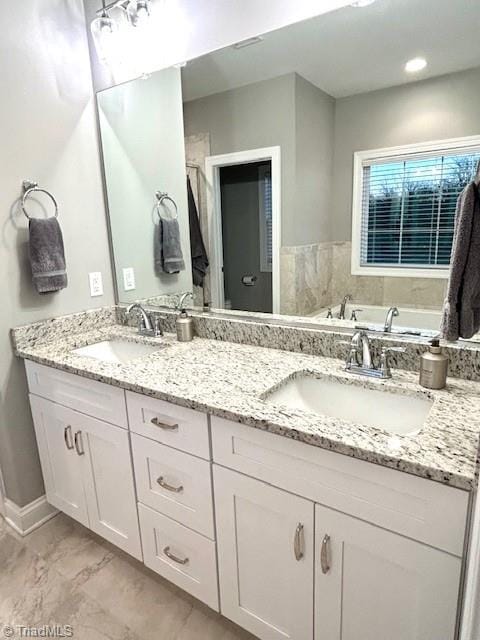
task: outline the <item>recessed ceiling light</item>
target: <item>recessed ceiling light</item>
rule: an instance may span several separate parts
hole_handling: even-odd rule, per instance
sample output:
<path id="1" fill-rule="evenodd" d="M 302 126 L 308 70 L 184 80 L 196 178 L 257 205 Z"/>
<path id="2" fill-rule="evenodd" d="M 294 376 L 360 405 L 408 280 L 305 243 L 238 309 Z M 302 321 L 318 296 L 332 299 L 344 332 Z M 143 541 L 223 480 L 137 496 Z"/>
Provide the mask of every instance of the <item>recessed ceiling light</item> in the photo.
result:
<path id="1" fill-rule="evenodd" d="M 415 73 L 420 71 L 424 69 L 427 65 L 427 61 L 422 57 L 418 57 L 410 60 L 405 64 L 405 70 L 409 73 Z"/>
<path id="2" fill-rule="evenodd" d="M 366 7 L 374 3 L 376 1 L 374 0 L 355 0 L 357 1 L 351 3 L 351 6 L 357 8 L 361 8 Z"/>

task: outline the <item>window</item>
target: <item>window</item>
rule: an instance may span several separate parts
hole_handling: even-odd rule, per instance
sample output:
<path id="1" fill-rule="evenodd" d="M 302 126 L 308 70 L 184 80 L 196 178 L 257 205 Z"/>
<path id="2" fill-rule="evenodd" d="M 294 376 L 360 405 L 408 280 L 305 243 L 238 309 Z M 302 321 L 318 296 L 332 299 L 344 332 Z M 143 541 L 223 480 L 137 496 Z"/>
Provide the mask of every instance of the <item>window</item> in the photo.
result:
<path id="1" fill-rule="evenodd" d="M 418 277 L 446 277 L 448 272 L 458 196 L 466 185 L 473 179 L 480 156 L 480 138 L 459 140 L 359 153 L 355 154 L 355 180 L 353 210 L 352 256 L 352 273 L 370 275 L 392 275 Z"/>
<path id="2" fill-rule="evenodd" d="M 272 189 L 271 168 L 270 164 L 260 166 L 258 171 L 259 183 L 259 207 L 260 249 L 260 272 L 272 272 Z"/>

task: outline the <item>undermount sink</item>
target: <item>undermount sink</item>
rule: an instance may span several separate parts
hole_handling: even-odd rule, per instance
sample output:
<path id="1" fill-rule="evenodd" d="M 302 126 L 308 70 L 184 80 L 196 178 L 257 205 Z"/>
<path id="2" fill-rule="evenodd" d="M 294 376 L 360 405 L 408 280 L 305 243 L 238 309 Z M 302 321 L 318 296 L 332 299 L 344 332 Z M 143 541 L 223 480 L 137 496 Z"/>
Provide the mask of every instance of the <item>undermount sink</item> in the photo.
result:
<path id="1" fill-rule="evenodd" d="M 291 379 L 277 389 L 268 394 L 266 400 L 273 404 L 307 411 L 334 418 L 381 429 L 397 435 L 413 435 L 422 429 L 433 403 L 430 399 L 377 390 L 355 384 L 348 384 L 335 380 L 303 375 Z"/>
<path id="2" fill-rule="evenodd" d="M 160 346 L 156 346 L 121 340 L 107 340 L 73 350 L 74 354 L 94 358 L 98 360 L 120 364 L 127 364 L 136 359 L 150 355 L 159 350 Z"/>

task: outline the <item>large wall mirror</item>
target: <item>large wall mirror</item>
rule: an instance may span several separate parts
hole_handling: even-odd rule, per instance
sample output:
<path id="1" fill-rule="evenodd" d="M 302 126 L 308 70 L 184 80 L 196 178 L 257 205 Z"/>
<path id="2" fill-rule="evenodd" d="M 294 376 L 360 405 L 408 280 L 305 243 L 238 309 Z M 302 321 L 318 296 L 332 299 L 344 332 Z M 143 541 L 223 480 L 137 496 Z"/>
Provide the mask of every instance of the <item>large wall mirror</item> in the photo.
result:
<path id="1" fill-rule="evenodd" d="M 98 102 L 119 302 L 141 299 L 160 304 L 189 289 L 198 305 L 208 300 L 215 309 L 305 317 L 325 325 L 358 326 L 428 337 L 438 333 L 449 270 L 457 198 L 474 176 L 480 159 L 480 48 L 478 3 L 474 0 L 380 0 L 363 2 L 249 40 L 100 93 Z M 184 268 L 170 274 L 161 268 L 162 242 L 167 254 L 181 253 Z M 159 194 L 167 193 L 174 200 L 159 201 Z M 178 219 L 178 229 L 170 228 L 173 215 Z"/>

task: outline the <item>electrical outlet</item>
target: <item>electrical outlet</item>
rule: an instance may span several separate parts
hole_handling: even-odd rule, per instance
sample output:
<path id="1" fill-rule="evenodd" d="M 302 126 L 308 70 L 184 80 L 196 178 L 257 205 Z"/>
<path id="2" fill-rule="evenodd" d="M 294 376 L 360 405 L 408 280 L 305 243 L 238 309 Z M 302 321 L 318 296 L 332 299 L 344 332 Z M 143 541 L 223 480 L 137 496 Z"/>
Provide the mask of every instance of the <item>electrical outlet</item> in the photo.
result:
<path id="1" fill-rule="evenodd" d="M 123 268 L 123 275 L 124 291 L 128 291 L 136 289 L 134 268 Z"/>
<path id="2" fill-rule="evenodd" d="M 101 272 L 89 272 L 90 293 L 91 297 L 103 296 L 103 287 L 102 276 Z"/>

